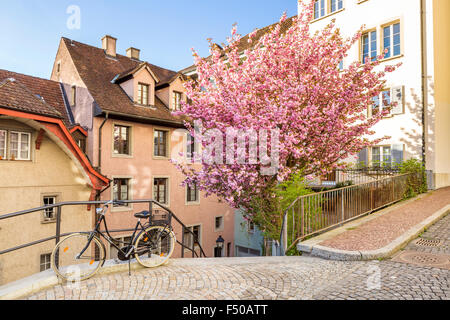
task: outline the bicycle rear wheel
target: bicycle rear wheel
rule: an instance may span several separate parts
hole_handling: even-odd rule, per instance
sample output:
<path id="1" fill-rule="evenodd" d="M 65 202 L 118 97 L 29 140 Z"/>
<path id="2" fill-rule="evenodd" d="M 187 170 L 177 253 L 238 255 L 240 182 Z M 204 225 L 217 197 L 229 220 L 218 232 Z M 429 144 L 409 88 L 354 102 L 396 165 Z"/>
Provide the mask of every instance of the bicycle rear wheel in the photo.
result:
<path id="1" fill-rule="evenodd" d="M 138 262 L 142 265 L 150 268 L 159 266 L 167 262 L 173 252 L 176 242 L 174 233 L 167 228 L 159 226 L 154 226 L 147 228 L 139 234 L 135 242 L 135 247 L 136 249 L 135 256 Z"/>
<path id="2" fill-rule="evenodd" d="M 56 274 L 64 280 L 73 282 L 85 280 L 93 276 L 102 265 L 105 259 L 105 255 L 104 248 L 100 241 L 97 237 L 94 237 L 87 248 L 90 235 L 89 233 L 77 233 L 68 236 L 60 241 L 55 247 L 51 256 L 51 265 Z M 79 255 L 85 247 L 86 249 L 80 257 Z"/>

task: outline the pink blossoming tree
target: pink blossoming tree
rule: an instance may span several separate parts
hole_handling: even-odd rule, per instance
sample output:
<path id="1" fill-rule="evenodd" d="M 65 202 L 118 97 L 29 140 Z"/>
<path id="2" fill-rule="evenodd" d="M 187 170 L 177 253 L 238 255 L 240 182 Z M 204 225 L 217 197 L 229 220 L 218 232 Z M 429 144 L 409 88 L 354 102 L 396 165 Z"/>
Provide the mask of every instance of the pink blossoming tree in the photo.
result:
<path id="1" fill-rule="evenodd" d="M 262 164 L 213 163 L 205 161 L 199 166 L 176 164 L 186 175 L 185 184 L 195 184 L 208 195 L 215 194 L 235 208 L 243 208 L 248 218 L 256 221 L 260 228 L 279 230 L 282 214 L 273 187 L 301 170 L 304 175 L 315 174 L 325 174 L 338 167 L 341 161 L 365 148 L 381 141 L 368 139 L 374 132 L 370 129 L 383 117 L 384 113 L 379 113 L 370 118 L 367 117 L 367 108 L 373 104 L 372 98 L 383 91 L 385 73 L 394 71 L 397 66 L 378 67 L 382 56 L 375 61 L 354 62 L 339 71 L 339 65 L 351 47 L 358 44 L 362 33 L 362 28 L 351 38 L 343 38 L 333 21 L 319 32 L 313 33 L 309 30 L 313 14 L 313 6 L 304 5 L 298 18 L 294 18 L 292 26 L 283 33 L 280 26 L 286 20 L 286 16 L 269 32 L 255 42 L 256 31 L 250 34 L 251 49 L 239 52 L 241 37 L 234 27 L 225 50 L 211 44 L 211 58 L 203 59 L 194 51 L 198 79 L 185 83 L 189 103 L 184 103 L 180 114 L 192 120 L 185 123 L 192 136 L 200 135 L 194 131 L 193 120 L 202 122 L 202 134 L 207 130 L 218 130 L 224 134 L 230 128 L 245 130 L 279 130 L 279 157 L 278 170 L 275 175 L 265 175 L 261 173 Z M 203 140 L 204 149 L 213 141 Z M 238 154 L 247 150 L 234 150 Z M 273 147 L 269 140 L 268 149 Z"/>

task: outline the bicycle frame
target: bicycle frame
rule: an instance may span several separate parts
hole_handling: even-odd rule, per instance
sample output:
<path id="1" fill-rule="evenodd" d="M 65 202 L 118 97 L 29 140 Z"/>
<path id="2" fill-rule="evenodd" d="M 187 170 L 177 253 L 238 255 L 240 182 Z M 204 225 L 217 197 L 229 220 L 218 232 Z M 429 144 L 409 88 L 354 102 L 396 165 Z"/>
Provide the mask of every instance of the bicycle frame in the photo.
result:
<path id="1" fill-rule="evenodd" d="M 131 242 L 128 244 L 125 243 L 126 246 L 124 248 L 130 247 L 127 253 L 121 248 L 116 245 L 112 240 L 114 239 L 109 232 L 108 229 L 105 216 L 103 213 L 100 217 L 97 221 L 94 230 L 90 232 L 90 236 L 88 241 L 86 245 L 82 250 L 77 256 L 76 259 L 79 259 L 82 255 L 87 249 L 96 235 L 100 238 L 104 238 L 108 243 L 124 254 L 125 258 L 127 258 L 132 254 L 135 249 L 134 245 L 136 238 L 136 234 L 138 230 L 142 232 L 147 228 L 151 226 L 149 222 L 142 224 L 139 218 L 138 220 L 131 237 Z M 102 221 L 104 224 L 106 237 L 101 230 L 100 232 L 100 228 Z M 170 227 L 167 223 L 163 228 L 171 231 Z M 160 233 L 159 237 L 162 235 Z"/>

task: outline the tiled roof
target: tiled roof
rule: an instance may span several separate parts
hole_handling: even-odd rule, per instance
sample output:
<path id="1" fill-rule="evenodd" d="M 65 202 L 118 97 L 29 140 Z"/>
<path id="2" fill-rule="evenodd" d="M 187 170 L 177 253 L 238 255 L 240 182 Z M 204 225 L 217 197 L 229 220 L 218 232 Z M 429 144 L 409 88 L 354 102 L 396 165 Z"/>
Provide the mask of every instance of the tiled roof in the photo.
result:
<path id="1" fill-rule="evenodd" d="M 181 123 L 181 118 L 173 116 L 167 106 L 159 99 L 155 99 L 155 106 L 148 107 L 144 106 L 137 106 L 128 96 L 118 84 L 112 82 L 113 80 L 131 73 L 144 62 L 138 61 L 119 54 L 114 58 L 107 56 L 103 49 L 95 47 L 71 40 L 66 38 L 62 38 L 68 50 L 78 72 L 84 83 L 96 102 L 103 111 L 108 111 L 130 116 L 141 117 L 149 119 Z M 147 63 L 147 64 L 160 81 L 159 83 L 167 81 L 174 77 L 177 73 L 173 71 L 166 69 Z"/>
<path id="2" fill-rule="evenodd" d="M 273 24 L 260 29 L 258 29 L 251 45 L 249 42 L 248 44 L 249 34 L 242 37 L 238 46 L 238 52 L 242 52 L 248 49 L 266 34 L 280 22 L 277 22 Z M 292 25 L 293 19 L 297 17 L 297 15 L 291 17 L 286 19 L 281 25 L 281 34 L 285 33 Z M 195 71 L 196 67 L 195 65 L 191 65 L 191 66 L 179 71 L 184 74 L 190 72 Z M 223 50 L 223 52 L 227 50 L 226 46 Z M 206 59 L 210 59 L 209 55 Z"/>
<path id="3" fill-rule="evenodd" d="M 0 69 L 0 106 L 22 111 L 54 117 L 62 118 L 66 125 L 70 125 L 70 123 L 60 85 L 58 82 L 35 77 Z M 13 81 L 7 79 L 15 79 Z"/>

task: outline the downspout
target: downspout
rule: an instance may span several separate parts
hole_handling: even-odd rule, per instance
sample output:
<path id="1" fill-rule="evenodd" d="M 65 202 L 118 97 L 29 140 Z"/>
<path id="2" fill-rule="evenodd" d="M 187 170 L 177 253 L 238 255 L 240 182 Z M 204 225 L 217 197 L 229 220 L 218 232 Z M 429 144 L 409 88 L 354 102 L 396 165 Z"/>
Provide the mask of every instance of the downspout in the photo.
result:
<path id="1" fill-rule="evenodd" d="M 99 132 L 98 134 L 99 138 L 98 143 L 98 170 L 101 174 L 101 163 L 102 143 L 102 129 L 109 117 L 109 113 L 106 113 L 105 118 L 99 128 Z M 101 193 L 102 193 L 110 187 L 110 181 L 107 186 L 102 190 L 97 191 L 96 198 L 97 202 L 98 200 L 99 202 Z"/>
<path id="2" fill-rule="evenodd" d="M 99 132 L 98 151 L 98 170 L 101 174 L 101 162 L 102 144 L 102 129 L 109 117 L 109 113 L 106 113 L 105 118 L 99 128 Z"/>
<path id="3" fill-rule="evenodd" d="M 422 161 L 425 167 L 426 163 L 426 133 L 427 127 L 426 125 L 427 121 L 426 117 L 427 113 L 427 103 L 428 85 L 427 76 L 428 72 L 427 67 L 427 51 L 426 17 L 426 0 L 420 0 L 421 24 L 421 54 L 422 90 Z"/>

